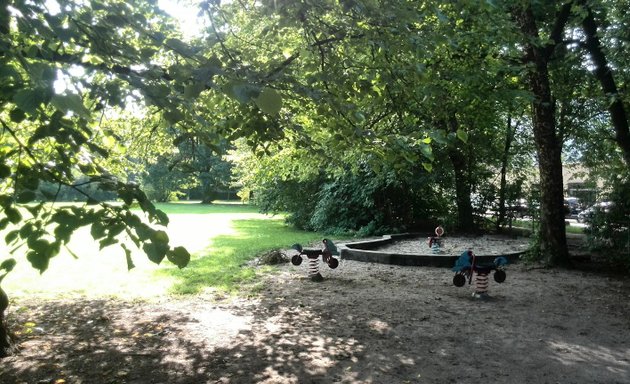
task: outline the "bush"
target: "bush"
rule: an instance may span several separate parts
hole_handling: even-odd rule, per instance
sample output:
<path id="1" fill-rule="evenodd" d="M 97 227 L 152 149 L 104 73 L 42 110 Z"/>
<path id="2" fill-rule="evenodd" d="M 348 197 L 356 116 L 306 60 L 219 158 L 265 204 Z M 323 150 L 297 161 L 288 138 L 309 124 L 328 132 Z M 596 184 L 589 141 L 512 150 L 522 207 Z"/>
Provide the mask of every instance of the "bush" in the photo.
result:
<path id="1" fill-rule="evenodd" d="M 590 227 L 588 231 L 589 241 L 593 250 L 604 251 L 610 263 L 621 266 L 630 270 L 630 182 L 627 178 L 614 183 L 609 199 L 611 202 L 610 209 L 596 212 L 592 218 Z"/>
<path id="2" fill-rule="evenodd" d="M 350 172 L 331 178 L 320 175 L 312 180 L 299 182 L 275 180 L 266 184 L 254 193 L 256 203 L 264 213 L 288 212 L 287 221 L 300 229 L 313 230 L 339 235 L 350 234 L 365 236 L 416 230 L 437 223 L 436 218 L 445 215 L 444 207 L 448 206 L 439 195 L 432 190 L 433 184 L 426 173 L 401 178 L 393 171 L 376 173 L 368 169 L 355 173 Z"/>
<path id="3" fill-rule="evenodd" d="M 288 213 L 286 221 L 299 229 L 308 230 L 314 230 L 310 222 L 317 200 L 317 195 L 322 181 L 318 179 L 305 182 L 301 182 L 293 180 L 281 180 L 277 179 L 258 187 L 253 194 L 252 202 L 257 205 L 262 213 Z"/>

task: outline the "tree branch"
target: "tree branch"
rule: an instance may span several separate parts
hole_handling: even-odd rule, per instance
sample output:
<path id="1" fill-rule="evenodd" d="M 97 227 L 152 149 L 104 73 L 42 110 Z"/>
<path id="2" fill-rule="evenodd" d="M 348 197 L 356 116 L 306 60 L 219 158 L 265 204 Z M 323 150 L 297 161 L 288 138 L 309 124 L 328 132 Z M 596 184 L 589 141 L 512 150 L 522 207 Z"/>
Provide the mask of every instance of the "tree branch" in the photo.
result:
<path id="1" fill-rule="evenodd" d="M 553 53 L 556 47 L 562 43 L 562 37 L 564 30 L 569 18 L 573 4 L 573 0 L 564 4 L 558 12 L 557 12 L 554 24 L 550 34 L 550 42 L 544 49 L 546 57 L 549 58 Z"/>

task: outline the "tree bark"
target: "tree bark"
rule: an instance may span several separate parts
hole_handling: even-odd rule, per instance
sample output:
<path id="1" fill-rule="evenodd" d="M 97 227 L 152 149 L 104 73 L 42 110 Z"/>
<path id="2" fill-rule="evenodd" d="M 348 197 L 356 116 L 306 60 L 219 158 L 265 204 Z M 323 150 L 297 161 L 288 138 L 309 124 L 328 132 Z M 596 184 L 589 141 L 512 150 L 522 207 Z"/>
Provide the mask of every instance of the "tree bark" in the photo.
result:
<path id="1" fill-rule="evenodd" d="M 0 287 L 0 358 L 6 357 L 12 354 L 14 350 L 14 345 L 8 325 L 5 318 L 5 312 L 8 307 L 8 298 L 5 292 Z"/>
<path id="2" fill-rule="evenodd" d="M 506 216 L 506 200 L 507 178 L 507 169 L 509 158 L 509 153 L 514 136 L 515 129 L 512 129 L 512 121 L 511 116 L 508 116 L 507 123 L 504 150 L 502 154 L 501 163 L 502 161 L 500 175 L 501 173 L 498 214 L 496 225 L 497 231 L 500 231 L 505 220 Z"/>
<path id="3" fill-rule="evenodd" d="M 532 111 L 534 138 L 537 150 L 540 177 L 541 201 L 539 242 L 540 252 L 547 264 L 552 265 L 569 265 L 569 259 L 566 239 L 563 200 L 563 184 L 561 155 L 562 145 L 561 139 L 556 131 L 554 104 L 551 92 L 548 69 L 551 49 L 535 44 L 540 41 L 535 18 L 530 5 L 526 8 L 515 12 L 515 18 L 524 36 L 524 45 L 526 52 L 526 63 L 528 70 L 527 78 L 529 87 L 534 96 L 531 107 Z M 563 7 L 562 11 L 557 20 L 566 17 L 568 10 Z M 554 28 L 554 32 L 562 31 L 557 22 Z"/>
<path id="4" fill-rule="evenodd" d="M 459 145 L 449 145 L 448 151 L 448 155 L 453 167 L 455 180 L 456 203 L 458 212 L 458 220 L 457 229 L 464 232 L 474 232 L 475 228 L 471 197 L 471 186 L 466 158 Z M 458 128 L 458 122 L 456 117 L 452 115 L 446 124 L 450 132 L 456 133 Z"/>
<path id="5" fill-rule="evenodd" d="M 615 138 L 618 145 L 621 148 L 626 165 L 630 166 L 630 130 L 627 116 L 621 95 L 619 95 L 618 90 L 606 57 L 603 51 L 600 39 L 597 34 L 597 24 L 591 9 L 585 5 L 586 11 L 586 17 L 582 20 L 582 24 L 586 39 L 585 47 L 595 65 L 595 76 L 599 81 L 602 87 L 604 93 L 610 100 L 608 109 L 611 116 L 611 120 L 615 131 Z"/>

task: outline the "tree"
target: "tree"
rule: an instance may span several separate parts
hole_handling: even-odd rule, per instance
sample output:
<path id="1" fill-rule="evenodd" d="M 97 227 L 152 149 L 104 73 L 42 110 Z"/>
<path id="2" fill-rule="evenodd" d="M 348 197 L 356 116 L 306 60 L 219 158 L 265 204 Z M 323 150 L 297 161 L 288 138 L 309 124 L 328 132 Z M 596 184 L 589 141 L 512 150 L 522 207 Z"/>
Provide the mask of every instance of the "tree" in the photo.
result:
<path id="1" fill-rule="evenodd" d="M 129 268 L 133 267 L 128 241 L 143 250 L 151 260 L 159 264 L 165 257 L 180 267 L 187 265 L 190 255 L 183 247 L 170 247 L 167 233 L 148 224 L 165 225 L 169 222 L 165 214 L 154 207 L 137 185 L 116 177 L 104 167 L 109 154 L 107 142 L 116 139 L 116 135 L 101 124 L 104 116 L 114 108 L 132 104 L 144 105 L 173 125 L 185 118 L 183 110 L 193 103 L 197 92 L 213 86 L 213 78 L 219 71 L 217 60 L 201 55 L 178 38 L 174 26 L 152 1 L 98 1 L 84 2 L 54 1 L 0 1 L 0 125 L 2 129 L 0 156 L 0 206 L 3 216 L 0 220 L 0 229 L 5 230 L 5 242 L 12 245 L 23 243 L 27 246 L 26 258 L 36 270 L 45 271 L 50 261 L 69 240 L 79 227 L 89 226 L 93 237 L 102 247 L 119 244 L 125 251 Z M 35 201 L 38 191 L 54 203 L 62 186 L 73 189 L 83 196 L 87 205 L 58 207 L 52 210 L 44 203 Z M 80 188 L 85 183 L 97 185 L 103 190 L 115 192 L 124 204 L 115 205 L 97 200 Z M 147 214 L 148 222 L 129 210 L 135 202 Z M 44 183 L 58 185 L 57 192 L 51 193 L 40 188 Z M 12 257 L 2 262 L 3 268 L 15 262 Z M 8 334 L 3 322 L 0 326 L 3 336 Z M 8 349 L 2 337 L 3 352 Z"/>
<path id="2" fill-rule="evenodd" d="M 588 52 L 593 64 L 595 67 L 594 74 L 600 83 L 604 94 L 608 100 L 608 109 L 615 132 L 615 138 L 618 145 L 622 152 L 624 160 L 627 166 L 630 167 L 630 130 L 628 120 L 627 110 L 624 100 L 619 91 L 613 75 L 613 71 L 606 56 L 603 45 L 598 33 L 598 24 L 596 20 L 592 6 L 588 1 L 581 0 L 577 3 L 582 6 L 582 26 L 585 36 L 584 48 Z"/>
<path id="3" fill-rule="evenodd" d="M 541 38 L 537 21 L 531 4 L 520 7 L 516 5 L 512 12 L 513 16 L 523 35 L 524 57 L 524 62 L 527 69 L 527 84 L 534 97 L 531 107 L 532 111 L 534 136 L 537 149 L 541 189 L 540 236 L 539 250 L 545 256 L 548 263 L 554 265 L 569 264 L 565 230 L 563 202 L 562 163 L 561 157 L 562 147 L 562 141 L 556 129 L 555 112 L 555 107 L 550 84 L 548 66 L 555 48 L 562 42 L 562 34 L 570 14 L 571 2 L 564 4 L 556 15 L 547 43 L 540 43 Z"/>
<path id="4" fill-rule="evenodd" d="M 172 164 L 171 158 L 166 156 L 160 156 L 155 162 L 147 164 L 144 172 L 141 178 L 141 185 L 146 194 L 152 201 L 167 202 L 176 200 L 181 196 L 185 194 L 183 191 L 189 189 L 195 182 L 191 176 L 183 173 L 175 169 Z"/>
<path id="5" fill-rule="evenodd" d="M 429 2 L 417 7 L 405 2 L 374 3 L 370 2 L 321 2 L 314 6 L 308 2 L 273 2 L 274 6 L 249 8 L 241 3 L 234 3 L 225 11 L 227 19 L 238 18 L 239 31 L 225 27 L 228 32 L 224 47 L 241 53 L 240 61 L 252 63 L 260 56 L 249 57 L 252 51 L 282 52 L 288 58 L 270 71 L 275 78 L 274 86 L 284 90 L 291 120 L 280 122 L 285 129 L 283 147 L 294 145 L 311 150 L 307 155 L 296 158 L 295 153 L 284 157 L 303 164 L 311 164 L 316 157 L 318 167 L 358 173 L 356 165 L 367 159 L 376 171 L 384 162 L 402 168 L 422 167 L 428 172 L 437 169 L 431 165 L 441 147 L 450 154 L 448 168 L 453 173 L 444 180 L 454 179 L 455 183 L 442 185 L 455 192 L 460 229 L 470 230 L 474 227 L 470 196 L 475 184 L 489 175 L 480 165 L 496 160 L 491 150 L 480 150 L 465 142 L 473 139 L 483 142 L 493 135 L 496 116 L 489 107 L 495 99 L 499 67 L 497 57 L 501 46 L 490 39 L 499 35 L 481 38 L 492 30 L 478 15 L 486 16 L 487 8 Z M 282 38 L 276 33 L 282 29 Z"/>
<path id="6" fill-rule="evenodd" d="M 27 245 L 26 258 L 37 270 L 45 271 L 50 261 L 78 228 L 88 226 L 101 247 L 119 244 L 125 252 L 129 269 L 133 267 L 129 242 L 143 250 L 151 261 L 159 263 L 165 258 L 182 268 L 188 263 L 190 256 L 183 247 L 170 247 L 167 233 L 159 227 L 168 223 L 167 215 L 155 208 L 146 195 L 130 177 L 138 171 L 133 155 L 115 159 L 109 155 L 129 144 L 125 139 L 137 142 L 141 132 L 162 133 L 168 128 L 171 139 L 183 134 L 195 136 L 203 133 L 208 146 L 217 145 L 227 137 L 233 139 L 243 136 L 268 139 L 283 131 L 276 125 L 267 124 L 282 106 L 282 96 L 257 79 L 264 78 L 257 72 L 221 55 L 221 41 L 203 38 L 187 43 L 182 40 L 172 20 L 151 1 L 44 1 L 0 0 L 0 126 L 2 130 L 0 153 L 0 230 L 6 230 L 5 243 Z M 82 196 L 86 205 L 49 208 L 48 204 L 35 200 L 40 193 L 49 201 L 57 201 L 63 188 L 69 188 Z M 135 126 L 128 122 L 116 125 L 112 117 L 122 111 L 141 111 L 148 124 Z M 124 204 L 110 204 L 90 196 L 84 185 L 94 185 L 103 191 L 115 193 Z M 136 204 L 145 212 L 146 220 L 129 211 L 132 204 Z M 235 109 L 239 111 L 236 115 L 220 114 Z M 51 184 L 58 187 L 51 193 Z M 214 125 L 208 125 L 209 115 Z"/>

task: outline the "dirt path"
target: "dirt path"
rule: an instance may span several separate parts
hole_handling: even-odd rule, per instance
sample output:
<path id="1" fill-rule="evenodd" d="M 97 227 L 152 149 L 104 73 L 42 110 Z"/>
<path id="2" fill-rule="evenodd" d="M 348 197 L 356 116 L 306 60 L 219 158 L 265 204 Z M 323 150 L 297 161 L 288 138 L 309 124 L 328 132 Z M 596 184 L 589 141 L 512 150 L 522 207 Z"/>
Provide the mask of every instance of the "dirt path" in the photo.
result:
<path id="1" fill-rule="evenodd" d="M 22 324 L 21 353 L 1 361 L 0 383 L 417 383 L 630 383 L 630 281 L 580 272 L 537 269 L 529 270 L 521 265 L 510 265 L 505 284 L 490 283 L 490 301 L 472 300 L 470 285 L 458 289 L 451 284 L 453 274 L 447 269 L 404 267 L 345 261 L 335 270 L 321 269 L 326 281 L 317 284 L 306 279 L 306 266 L 281 265 L 279 273 L 269 277 L 264 291 L 256 299 L 164 298 L 151 302 L 70 299 L 42 302 L 32 299 L 12 305 L 10 316 L 13 324 Z"/>

